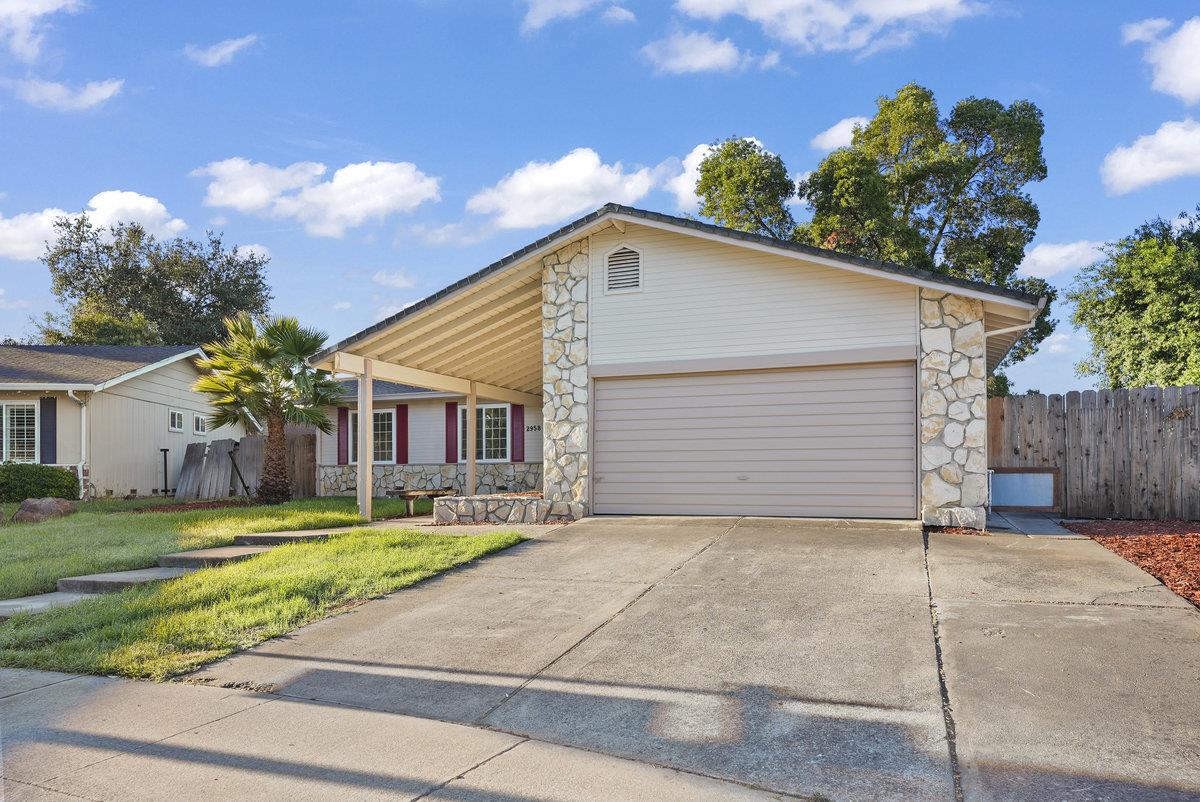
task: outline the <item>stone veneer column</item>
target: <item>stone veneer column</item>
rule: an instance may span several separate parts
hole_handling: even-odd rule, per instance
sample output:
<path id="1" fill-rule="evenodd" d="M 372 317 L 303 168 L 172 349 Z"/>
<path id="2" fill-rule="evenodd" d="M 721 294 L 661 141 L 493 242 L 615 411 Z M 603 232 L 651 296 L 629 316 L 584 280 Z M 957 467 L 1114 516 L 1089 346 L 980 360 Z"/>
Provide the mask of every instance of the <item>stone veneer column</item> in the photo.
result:
<path id="1" fill-rule="evenodd" d="M 983 528 L 986 518 L 987 489 L 986 436 L 986 367 L 982 301 L 931 290 L 920 290 L 920 405 L 921 515 L 926 524 Z"/>
<path id="2" fill-rule="evenodd" d="M 546 501 L 580 503 L 586 512 L 589 463 L 588 444 L 589 407 L 588 374 L 588 241 L 582 240 L 565 247 L 543 259 L 543 305 L 542 309 L 544 434 L 543 441 L 543 491 Z"/>

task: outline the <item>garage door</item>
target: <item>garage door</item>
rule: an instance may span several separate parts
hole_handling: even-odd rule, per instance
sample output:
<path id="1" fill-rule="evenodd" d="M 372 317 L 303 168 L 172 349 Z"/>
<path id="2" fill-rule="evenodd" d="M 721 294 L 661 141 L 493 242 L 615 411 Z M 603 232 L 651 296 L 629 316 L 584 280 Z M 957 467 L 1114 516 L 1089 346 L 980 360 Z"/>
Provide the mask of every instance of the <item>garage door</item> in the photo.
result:
<path id="1" fill-rule="evenodd" d="M 915 363 L 887 364 L 633 378 L 603 378 L 595 381 L 595 405 L 593 510 L 599 514 L 696 514 L 879 518 L 913 518 L 916 514 Z"/>

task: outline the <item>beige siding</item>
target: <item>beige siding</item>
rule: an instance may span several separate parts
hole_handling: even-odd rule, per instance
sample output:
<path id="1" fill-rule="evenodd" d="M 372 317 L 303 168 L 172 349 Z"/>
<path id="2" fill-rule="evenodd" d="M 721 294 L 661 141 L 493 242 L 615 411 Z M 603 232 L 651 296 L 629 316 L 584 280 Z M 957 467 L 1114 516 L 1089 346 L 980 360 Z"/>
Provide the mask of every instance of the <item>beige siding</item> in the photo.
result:
<path id="1" fill-rule="evenodd" d="M 611 229 L 592 237 L 591 252 L 590 350 L 593 364 L 795 353 L 832 350 L 916 344 L 916 288 L 903 283 L 631 224 L 623 235 Z M 607 254 L 623 244 L 642 252 L 643 288 L 635 293 L 605 294 L 604 264 Z"/>
<path id="2" fill-rule="evenodd" d="M 56 398 L 56 424 L 57 428 L 56 449 L 56 465 L 76 465 L 80 460 L 80 418 L 79 405 L 70 399 L 65 392 L 2 392 L 0 396 L 0 402 L 11 401 L 39 404 L 41 397 L 52 396 Z"/>
<path id="3" fill-rule="evenodd" d="M 199 441 L 241 436 L 241 431 L 225 428 L 200 436 L 192 434 L 193 416 L 206 416 L 210 410 L 205 397 L 190 389 L 197 375 L 190 362 L 180 361 L 121 383 L 95 394 L 88 403 L 89 449 L 88 460 L 91 466 L 91 481 L 98 495 L 122 495 L 135 491 L 142 496 L 162 488 L 163 476 L 161 448 L 168 448 L 168 469 L 169 485 L 172 489 L 177 481 L 187 444 Z M 184 412 L 184 432 L 168 431 L 168 410 Z"/>
<path id="4" fill-rule="evenodd" d="M 915 518 L 916 452 L 915 367 L 914 362 L 720 374 L 702 374 L 602 380 L 595 381 L 594 511 L 598 513 L 729 514 L 868 518 Z"/>

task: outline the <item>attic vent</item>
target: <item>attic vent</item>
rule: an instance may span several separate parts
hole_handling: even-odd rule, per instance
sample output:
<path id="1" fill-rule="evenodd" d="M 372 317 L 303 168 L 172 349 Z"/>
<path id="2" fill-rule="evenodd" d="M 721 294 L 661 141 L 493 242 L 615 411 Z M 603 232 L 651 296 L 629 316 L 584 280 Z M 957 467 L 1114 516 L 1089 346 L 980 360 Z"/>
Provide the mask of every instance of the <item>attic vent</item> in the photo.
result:
<path id="1" fill-rule="evenodd" d="M 626 291 L 639 289 L 641 285 L 641 259 L 639 253 L 623 246 L 610 254 L 607 259 L 606 282 L 606 290 L 610 292 Z"/>

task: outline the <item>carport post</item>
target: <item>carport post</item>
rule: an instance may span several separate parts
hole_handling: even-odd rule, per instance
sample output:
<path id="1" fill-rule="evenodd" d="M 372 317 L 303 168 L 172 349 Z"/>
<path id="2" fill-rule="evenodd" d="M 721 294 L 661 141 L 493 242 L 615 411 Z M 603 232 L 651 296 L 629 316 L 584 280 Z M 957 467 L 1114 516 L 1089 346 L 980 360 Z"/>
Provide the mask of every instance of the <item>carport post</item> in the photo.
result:
<path id="1" fill-rule="evenodd" d="M 475 495 L 477 487 L 476 461 L 477 449 L 476 437 L 477 433 L 476 419 L 477 402 L 476 383 L 471 381 L 467 397 L 466 414 L 466 455 L 467 469 L 465 495 Z"/>
<path id="2" fill-rule="evenodd" d="M 357 497 L 359 514 L 365 521 L 370 521 L 372 513 L 373 471 L 373 360 L 367 358 L 364 362 L 364 371 L 359 377 L 357 407 L 358 405 L 357 424 Z"/>

